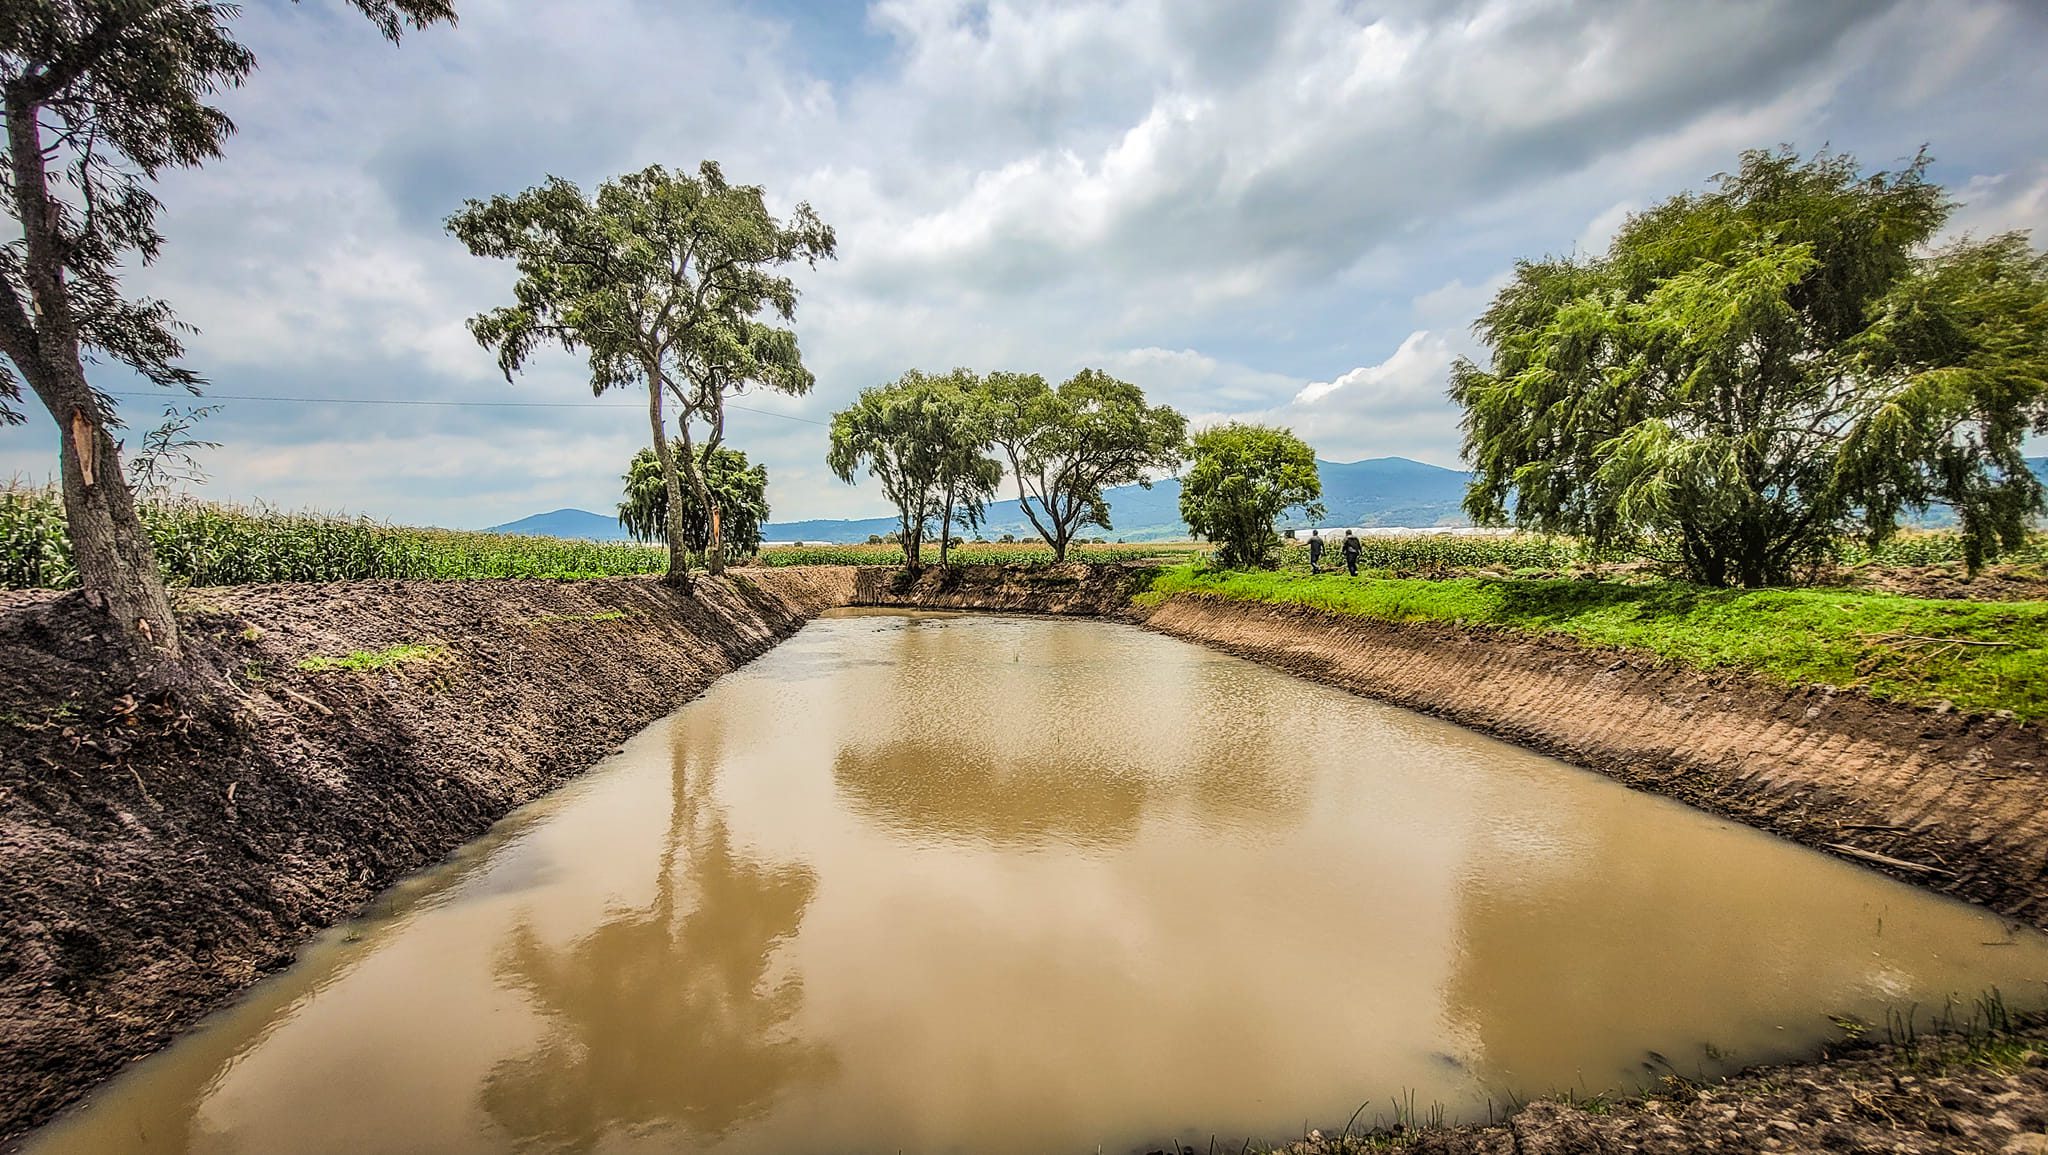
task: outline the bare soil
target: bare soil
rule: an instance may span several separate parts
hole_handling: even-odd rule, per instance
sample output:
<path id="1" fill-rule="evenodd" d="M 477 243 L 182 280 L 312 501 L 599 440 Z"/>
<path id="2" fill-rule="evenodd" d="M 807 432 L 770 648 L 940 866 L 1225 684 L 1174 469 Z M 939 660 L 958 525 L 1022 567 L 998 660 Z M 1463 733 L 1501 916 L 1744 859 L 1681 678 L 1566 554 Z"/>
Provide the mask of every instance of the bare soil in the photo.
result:
<path id="1" fill-rule="evenodd" d="M 1309 609 L 1180 594 L 1146 615 L 1149 627 L 1361 694 L 1446 718 L 1933 889 L 1970 900 L 2038 928 L 2048 929 L 2048 736 L 2038 724 L 1880 703 L 1859 694 L 1822 688 L 1791 689 L 1738 673 L 1702 673 L 1637 655 L 1503 630 L 1382 621 Z"/>
<path id="2" fill-rule="evenodd" d="M 100 646 L 74 596 L 0 593 L 0 930 L 0 1147 L 229 999 L 400 877 L 434 863 L 514 808 L 586 769 L 618 743 L 829 607 L 848 603 L 1121 616 L 1310 678 L 1457 721 L 2048 928 L 2048 740 L 2037 725 L 1882 705 L 1855 694 L 1796 690 L 1503 631 L 1381 623 L 1311 611 L 1183 596 L 1146 611 L 1129 605 L 1143 569 L 1078 565 L 1027 570 L 977 568 L 905 579 L 885 568 L 743 569 L 686 597 L 650 580 L 253 586 L 181 593 L 182 620 L 248 692 L 249 727 L 225 736 L 135 702 L 101 676 Z M 2048 1028 L 2035 1021 L 2001 1044 L 2000 1062 L 1880 1046 L 1616 1105 L 1531 1104 L 1506 1125 L 1373 1139 L 1436 1152 L 1649 1151 L 2048 1151 Z M 303 670 L 307 658 L 358 659 L 404 645 L 424 648 L 380 668 Z"/>
<path id="3" fill-rule="evenodd" d="M 1278 1149 L 1290 1155 L 1334 1155 L 1393 1150 L 1421 1155 L 1604 1155 L 1683 1155 L 1704 1151 L 1768 1153 L 1850 1153 L 1854 1155 L 2035 1155 L 2048 1149 L 2048 1027 L 2036 1020 L 1996 1039 L 1925 1035 L 1911 1043 L 1850 1043 L 1818 1062 L 1755 1069 L 1710 1087 L 1676 1083 L 1644 1097 L 1617 1101 L 1531 1103 L 1498 1125 L 1453 1127 L 1405 1133 L 1379 1130 L 1365 1136 L 1317 1133 Z"/>
<path id="4" fill-rule="evenodd" d="M 248 728 L 234 735 L 203 732 L 134 700 L 103 679 L 101 646 L 76 595 L 10 594 L 0 601 L 0 908 L 0 1142 L 44 1120 L 126 1062 L 148 1053 L 294 955 L 293 950 L 403 876 L 434 863 L 510 811 L 589 767 L 616 744 L 852 593 L 852 570 L 749 571 L 682 595 L 653 580 L 281 585 L 183 591 L 178 598 L 183 626 L 247 691 Z M 301 661 L 382 652 L 399 644 L 431 648 L 383 669 L 306 671 Z"/>

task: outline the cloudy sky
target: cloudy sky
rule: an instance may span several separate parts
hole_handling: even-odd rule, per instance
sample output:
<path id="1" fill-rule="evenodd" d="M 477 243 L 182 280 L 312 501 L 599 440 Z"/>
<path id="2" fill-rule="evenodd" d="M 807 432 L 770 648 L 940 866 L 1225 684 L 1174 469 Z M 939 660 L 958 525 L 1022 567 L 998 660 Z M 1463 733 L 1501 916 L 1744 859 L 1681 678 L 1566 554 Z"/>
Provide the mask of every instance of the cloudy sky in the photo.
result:
<path id="1" fill-rule="evenodd" d="M 338 0 L 253 0 L 238 25 L 261 70 L 224 103 L 241 127 L 222 162 L 165 181 L 165 257 L 133 279 L 199 328 L 190 356 L 225 408 L 206 424 L 210 496 L 473 528 L 567 505 L 608 512 L 625 462 L 646 436 L 644 408 L 625 395 L 593 400 L 575 359 L 544 357 L 509 385 L 464 330 L 465 317 L 508 299 L 511 267 L 471 257 L 441 227 L 464 198 L 519 190 L 553 173 L 586 185 L 653 162 L 688 168 L 715 157 L 732 179 L 763 185 L 778 212 L 805 199 L 838 231 L 840 259 L 802 276 L 797 329 L 819 387 L 806 399 L 744 398 L 730 440 L 768 464 L 777 519 L 885 513 L 875 486 L 844 487 L 824 470 L 825 419 L 859 390 L 915 367 L 1037 370 L 1056 380 L 1087 364 L 1109 369 L 1203 421 L 1239 416 L 1289 424 L 1331 460 L 1393 455 L 1457 465 L 1457 419 L 1442 397 L 1449 359 L 1472 346 L 1466 329 L 1517 257 L 1600 248 L 1628 213 L 1734 166 L 1741 149 L 1780 143 L 1845 150 L 1880 168 L 1930 145 L 1937 177 L 1963 201 L 1955 230 L 2048 229 L 2048 7 L 2031 0 L 1753 0 L 1677 5 L 1658 0 L 1139 0 L 1098 3 L 855 0 L 458 0 L 462 20 L 388 45 Z M 0 434 L 0 478 L 51 473 L 56 434 L 42 417 Z M 491 403 L 462 405 L 286 403 L 252 397 Z M 124 401 L 131 427 L 154 425 L 160 401 Z M 103 370 L 104 388 L 138 388 Z"/>

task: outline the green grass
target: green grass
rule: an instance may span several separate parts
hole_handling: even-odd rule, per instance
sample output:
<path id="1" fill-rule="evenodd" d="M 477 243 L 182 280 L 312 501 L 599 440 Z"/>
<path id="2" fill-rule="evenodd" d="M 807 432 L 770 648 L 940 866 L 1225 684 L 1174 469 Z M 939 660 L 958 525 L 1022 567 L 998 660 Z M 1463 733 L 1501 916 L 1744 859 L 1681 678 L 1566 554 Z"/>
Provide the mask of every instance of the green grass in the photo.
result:
<path id="1" fill-rule="evenodd" d="M 585 613 L 563 614 L 544 614 L 532 619 L 533 624 L 547 624 L 573 622 L 604 622 L 624 620 L 634 615 L 626 611 L 612 610 Z"/>
<path id="2" fill-rule="evenodd" d="M 325 672 L 338 670 L 361 671 L 379 670 L 406 663 L 429 662 L 437 660 L 447 653 L 445 645 L 401 643 L 378 651 L 356 651 L 344 656 L 312 655 L 297 663 L 297 669 L 309 672 Z"/>
<path id="3" fill-rule="evenodd" d="M 1391 621 L 1430 621 L 1500 627 L 1565 636 L 1583 643 L 1632 649 L 1699 669 L 1739 669 L 1787 683 L 1861 688 L 1878 698 L 1917 704 L 1946 700 L 1975 713 L 2008 710 L 2024 718 L 2048 717 L 2048 602 L 1982 602 L 1922 599 L 1838 590 L 1717 590 L 1669 581 L 1634 583 L 1557 579 L 1464 577 L 1438 581 L 1381 577 L 1310 576 L 1280 572 L 1221 572 L 1185 565 L 1164 571 L 1142 597 L 1154 602 L 1180 592 L 1303 606 Z"/>

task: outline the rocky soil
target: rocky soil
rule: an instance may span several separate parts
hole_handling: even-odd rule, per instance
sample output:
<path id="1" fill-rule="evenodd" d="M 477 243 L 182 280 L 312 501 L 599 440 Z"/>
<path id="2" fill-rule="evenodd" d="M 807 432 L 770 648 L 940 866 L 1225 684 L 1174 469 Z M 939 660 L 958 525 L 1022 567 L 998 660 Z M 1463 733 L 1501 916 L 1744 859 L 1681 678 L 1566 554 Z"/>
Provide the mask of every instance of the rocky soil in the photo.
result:
<path id="1" fill-rule="evenodd" d="M 75 596 L 9 593 L 0 603 L 0 908 L 0 1141 L 47 1118 L 124 1063 L 151 1051 L 268 972 L 289 962 L 296 947 L 403 876 L 432 864 L 512 810 L 587 768 L 619 742 L 852 593 L 852 570 L 750 571 L 683 596 L 652 580 L 287 585 L 182 591 L 178 600 L 191 637 L 218 657 L 246 692 L 247 729 L 231 737 L 194 732 L 104 682 L 98 644 Z M 301 667 L 401 647 L 408 657 L 376 669 Z"/>

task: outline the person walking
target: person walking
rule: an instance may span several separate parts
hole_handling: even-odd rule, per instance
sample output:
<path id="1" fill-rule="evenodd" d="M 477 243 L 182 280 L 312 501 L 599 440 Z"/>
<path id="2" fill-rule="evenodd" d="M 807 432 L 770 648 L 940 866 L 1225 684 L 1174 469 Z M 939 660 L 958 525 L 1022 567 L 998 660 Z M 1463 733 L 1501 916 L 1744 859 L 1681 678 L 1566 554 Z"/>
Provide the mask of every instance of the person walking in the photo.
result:
<path id="1" fill-rule="evenodd" d="M 1344 561 L 1350 576 L 1356 578 L 1358 570 L 1358 564 L 1363 545 L 1353 531 L 1347 529 L 1341 545 L 1341 550 Z"/>
<path id="2" fill-rule="evenodd" d="M 1318 574 L 1320 561 L 1325 549 L 1325 543 L 1318 530 L 1312 532 L 1311 536 L 1308 542 L 1308 550 L 1311 573 Z"/>

